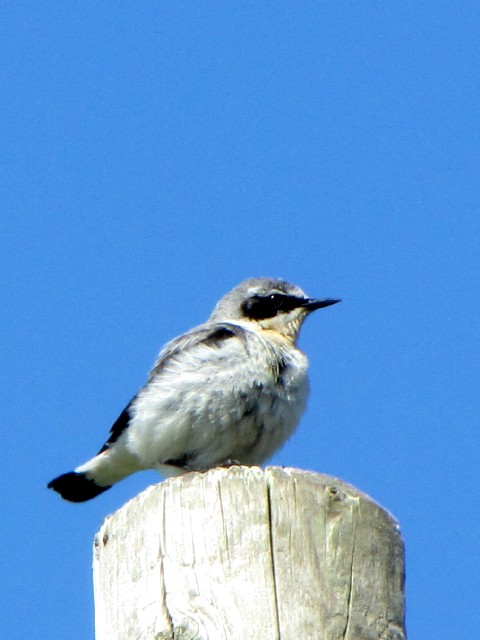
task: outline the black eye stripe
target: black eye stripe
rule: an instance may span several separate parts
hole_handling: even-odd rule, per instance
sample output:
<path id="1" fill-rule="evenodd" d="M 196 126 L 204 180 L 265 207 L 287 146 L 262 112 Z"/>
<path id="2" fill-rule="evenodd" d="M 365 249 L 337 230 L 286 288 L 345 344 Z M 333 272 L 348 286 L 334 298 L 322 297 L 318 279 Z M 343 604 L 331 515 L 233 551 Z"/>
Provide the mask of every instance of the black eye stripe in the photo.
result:
<path id="1" fill-rule="evenodd" d="M 264 319 L 273 317 L 281 312 L 288 312 L 302 305 L 303 299 L 299 297 L 278 293 L 252 296 L 243 303 L 242 308 L 243 313 L 248 317 L 256 319 Z"/>

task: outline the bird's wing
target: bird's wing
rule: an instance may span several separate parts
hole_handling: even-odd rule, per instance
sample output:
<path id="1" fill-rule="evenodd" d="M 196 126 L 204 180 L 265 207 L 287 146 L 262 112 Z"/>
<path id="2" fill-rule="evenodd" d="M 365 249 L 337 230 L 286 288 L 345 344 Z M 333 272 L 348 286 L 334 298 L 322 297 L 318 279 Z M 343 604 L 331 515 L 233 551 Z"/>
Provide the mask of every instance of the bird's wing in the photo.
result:
<path id="1" fill-rule="evenodd" d="M 136 396 L 128 403 L 128 404 L 121 413 L 110 429 L 109 436 L 107 440 L 98 452 L 97 456 L 102 453 L 108 449 L 120 436 L 129 424 L 130 416 L 129 410 Z"/>
<path id="2" fill-rule="evenodd" d="M 272 410 L 278 396 L 277 379 L 279 364 L 274 347 L 254 331 L 236 324 L 221 322 L 202 325 L 172 342 L 161 352 L 147 383 L 140 391 L 133 403 L 127 437 L 129 450 L 147 467 L 162 463 L 191 468 L 208 468 L 225 459 L 247 460 L 246 452 L 255 447 L 262 434 L 273 429 L 273 422 L 278 419 Z"/>
<path id="3" fill-rule="evenodd" d="M 240 326 L 225 322 L 212 325 L 201 325 L 167 343 L 160 353 L 149 375 L 149 381 L 157 377 L 162 371 L 169 361 L 191 354 L 199 346 L 206 346 L 214 348 L 219 348 L 223 342 L 235 337 L 242 341 L 246 354 L 248 353 L 247 348 L 247 340 L 245 334 L 245 330 Z"/>
<path id="4" fill-rule="evenodd" d="M 161 381 L 162 376 L 168 376 L 167 370 L 186 361 L 195 362 L 195 366 L 200 365 L 202 359 L 198 352 L 203 348 L 220 349 L 226 342 L 236 338 L 237 347 L 241 344 L 241 348 L 236 349 L 237 353 L 243 352 L 244 358 L 248 357 L 247 341 L 244 328 L 230 323 L 216 323 L 212 326 L 201 325 L 167 343 L 160 353 L 149 375 L 148 382 L 127 405 L 111 427 L 109 437 L 98 453 L 106 451 L 111 445 L 117 441 L 129 424 L 132 417 L 132 410 L 140 394 L 146 390 L 150 383 Z"/>

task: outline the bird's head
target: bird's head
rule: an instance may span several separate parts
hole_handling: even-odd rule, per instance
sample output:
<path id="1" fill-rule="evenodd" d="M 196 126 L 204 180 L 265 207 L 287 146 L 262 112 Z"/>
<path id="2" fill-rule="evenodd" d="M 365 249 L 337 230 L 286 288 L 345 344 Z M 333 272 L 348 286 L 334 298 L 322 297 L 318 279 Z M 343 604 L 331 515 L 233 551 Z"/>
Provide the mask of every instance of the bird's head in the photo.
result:
<path id="1" fill-rule="evenodd" d="M 303 321 L 312 311 L 338 303 L 340 299 L 318 299 L 307 296 L 304 291 L 297 286 L 280 279 L 262 278 L 254 278 L 243 281 L 221 299 L 217 304 L 209 320 L 219 322 L 245 322 L 253 324 L 262 330 L 275 332 L 292 342 L 296 341 Z"/>

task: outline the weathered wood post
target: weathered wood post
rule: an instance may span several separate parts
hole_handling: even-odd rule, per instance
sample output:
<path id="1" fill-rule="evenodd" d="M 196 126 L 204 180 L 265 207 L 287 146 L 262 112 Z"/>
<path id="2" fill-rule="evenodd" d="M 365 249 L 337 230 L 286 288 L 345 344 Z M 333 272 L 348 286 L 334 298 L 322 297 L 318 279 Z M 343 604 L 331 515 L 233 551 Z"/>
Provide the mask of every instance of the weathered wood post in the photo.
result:
<path id="1" fill-rule="evenodd" d="M 94 552 L 94 579 L 97 640 L 404 640 L 404 568 L 403 545 L 396 521 L 363 493 L 335 478 L 293 469 L 233 467 L 189 474 L 151 487 L 107 519 L 96 536 Z"/>

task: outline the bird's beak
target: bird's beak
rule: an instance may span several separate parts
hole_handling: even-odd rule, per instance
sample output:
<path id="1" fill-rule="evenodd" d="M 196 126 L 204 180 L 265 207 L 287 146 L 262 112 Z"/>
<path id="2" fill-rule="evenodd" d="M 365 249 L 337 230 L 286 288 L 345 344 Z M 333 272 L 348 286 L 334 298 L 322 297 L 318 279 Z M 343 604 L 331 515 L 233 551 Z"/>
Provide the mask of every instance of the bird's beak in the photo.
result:
<path id="1" fill-rule="evenodd" d="M 302 307 L 309 311 L 313 311 L 322 308 L 333 305 L 342 301 L 339 299 L 314 299 L 310 298 L 305 300 L 305 301 L 302 305 Z"/>

